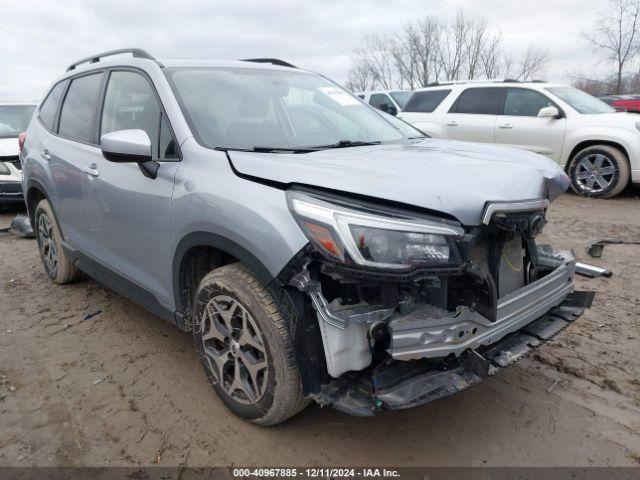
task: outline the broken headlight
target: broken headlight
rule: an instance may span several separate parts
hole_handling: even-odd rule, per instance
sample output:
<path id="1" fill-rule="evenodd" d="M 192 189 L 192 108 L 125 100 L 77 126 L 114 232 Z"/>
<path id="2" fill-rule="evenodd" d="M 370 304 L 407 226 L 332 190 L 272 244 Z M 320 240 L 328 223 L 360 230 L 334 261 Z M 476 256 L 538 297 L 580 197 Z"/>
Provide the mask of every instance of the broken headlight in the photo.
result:
<path id="1" fill-rule="evenodd" d="M 465 233 L 462 228 L 443 222 L 399 217 L 357 210 L 317 198 L 311 195 L 290 190 L 287 194 L 291 211 L 306 235 L 315 247 L 328 258 L 344 263 L 378 268 L 397 269 L 405 269 L 416 266 L 433 267 L 445 267 L 458 266 L 461 262 L 461 258 L 455 241 Z"/>

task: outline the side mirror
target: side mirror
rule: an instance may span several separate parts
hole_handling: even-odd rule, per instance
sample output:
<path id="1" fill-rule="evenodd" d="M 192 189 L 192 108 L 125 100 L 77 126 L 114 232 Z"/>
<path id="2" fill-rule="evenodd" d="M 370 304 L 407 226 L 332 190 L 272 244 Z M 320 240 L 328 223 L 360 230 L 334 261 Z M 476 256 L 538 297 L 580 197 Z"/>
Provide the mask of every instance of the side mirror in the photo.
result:
<path id="1" fill-rule="evenodd" d="M 559 111 L 556 107 L 552 106 L 548 106 L 550 107 L 545 107 L 540 109 L 537 116 L 539 117 L 548 118 L 560 118 L 561 116 Z"/>
<path id="2" fill-rule="evenodd" d="M 100 145 L 104 158 L 110 161 L 121 163 L 141 163 L 150 162 L 152 158 L 151 142 L 146 132 L 140 129 L 129 129 L 116 131 L 104 134 L 100 140 Z"/>

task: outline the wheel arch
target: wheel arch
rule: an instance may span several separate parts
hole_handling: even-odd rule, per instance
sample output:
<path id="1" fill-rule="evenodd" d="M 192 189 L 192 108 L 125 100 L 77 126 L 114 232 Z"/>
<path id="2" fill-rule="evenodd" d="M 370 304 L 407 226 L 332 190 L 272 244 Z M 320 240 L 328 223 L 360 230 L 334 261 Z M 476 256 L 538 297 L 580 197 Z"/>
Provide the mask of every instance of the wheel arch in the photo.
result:
<path id="1" fill-rule="evenodd" d="M 172 278 L 174 298 L 176 309 L 176 319 L 179 327 L 188 332 L 191 328 L 191 304 L 193 296 L 202 278 L 212 270 L 230 263 L 241 262 L 251 270 L 266 287 L 275 279 L 273 275 L 257 257 L 244 247 L 234 241 L 214 233 L 202 231 L 188 233 L 182 238 L 175 249 L 172 265 Z"/>
<path id="2" fill-rule="evenodd" d="M 37 204 L 43 199 L 47 199 L 51 203 L 49 196 L 46 191 L 46 190 L 40 182 L 34 179 L 29 179 L 27 185 L 27 190 L 24 197 L 28 216 L 33 227 L 35 220 L 35 212 Z"/>
<path id="3" fill-rule="evenodd" d="M 573 159 L 578 152 L 586 148 L 599 145 L 609 146 L 617 149 L 621 151 L 624 155 L 628 163 L 630 164 L 630 159 L 629 154 L 627 150 L 621 143 L 609 140 L 595 140 L 591 139 L 589 140 L 584 140 L 576 144 L 572 149 L 565 163 L 564 168 L 566 173 L 569 174 L 569 167 Z"/>

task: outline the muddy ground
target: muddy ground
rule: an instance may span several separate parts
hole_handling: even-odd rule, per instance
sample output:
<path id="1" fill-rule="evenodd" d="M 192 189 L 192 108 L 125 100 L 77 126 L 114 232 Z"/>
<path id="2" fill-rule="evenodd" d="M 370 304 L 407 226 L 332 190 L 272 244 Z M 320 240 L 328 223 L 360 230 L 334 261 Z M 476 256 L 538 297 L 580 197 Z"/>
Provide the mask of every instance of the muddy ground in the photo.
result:
<path id="1" fill-rule="evenodd" d="M 598 291 L 594 307 L 552 341 L 516 365 L 464 393 L 415 409 L 395 413 L 387 412 L 365 419 L 351 417 L 328 408 L 310 407 L 286 424 L 268 429 L 247 424 L 229 412 L 211 391 L 193 350 L 191 338 L 91 280 L 64 287 L 49 283 L 41 266 L 34 241 L 0 235 L 0 466 L 35 465 L 255 465 L 572 465 L 639 465 L 640 455 L 640 246 L 607 246 L 602 259 L 593 262 L 614 270 L 612 279 L 579 280 L 579 288 Z M 607 236 L 640 240 L 640 191 L 636 191 L 611 201 L 590 201 L 567 194 L 552 206 L 544 239 L 558 247 L 574 249 L 580 258 L 587 259 L 584 248 L 588 241 Z M 13 214 L 0 215 L 0 228 L 8 225 Z M 85 314 L 103 312 L 85 321 Z"/>

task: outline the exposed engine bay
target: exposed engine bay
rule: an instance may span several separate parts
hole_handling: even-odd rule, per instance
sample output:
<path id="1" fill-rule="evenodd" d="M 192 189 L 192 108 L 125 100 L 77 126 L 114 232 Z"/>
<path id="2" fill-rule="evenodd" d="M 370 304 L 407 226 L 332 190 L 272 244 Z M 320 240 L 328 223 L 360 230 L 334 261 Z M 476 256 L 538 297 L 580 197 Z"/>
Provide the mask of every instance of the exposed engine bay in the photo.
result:
<path id="1" fill-rule="evenodd" d="M 312 365 L 326 365 L 326 371 L 318 367 L 319 377 L 304 392 L 322 404 L 330 404 L 351 414 L 369 415 L 381 408 L 396 409 L 412 407 L 454 393 L 477 383 L 520 357 L 564 328 L 590 306 L 593 295 L 589 292 L 574 292 L 575 260 L 571 252 L 554 253 L 548 246 L 537 246 L 535 240 L 545 225 L 546 200 L 514 205 L 487 204 L 483 225 L 461 229 L 452 242 L 447 238 L 448 255 L 441 265 L 395 270 L 352 266 L 343 261 L 335 261 L 312 248 L 298 256 L 288 269 L 288 284 L 307 295 L 316 314 L 324 359 L 311 360 Z M 366 238 L 356 231 L 357 247 L 370 259 L 382 255 L 370 251 L 375 247 L 382 251 L 390 244 L 363 247 Z M 430 244 L 425 250 L 441 259 L 445 243 L 440 240 L 434 248 Z M 323 247 L 339 251 L 326 240 Z M 308 223 L 305 228 L 322 228 Z"/>

